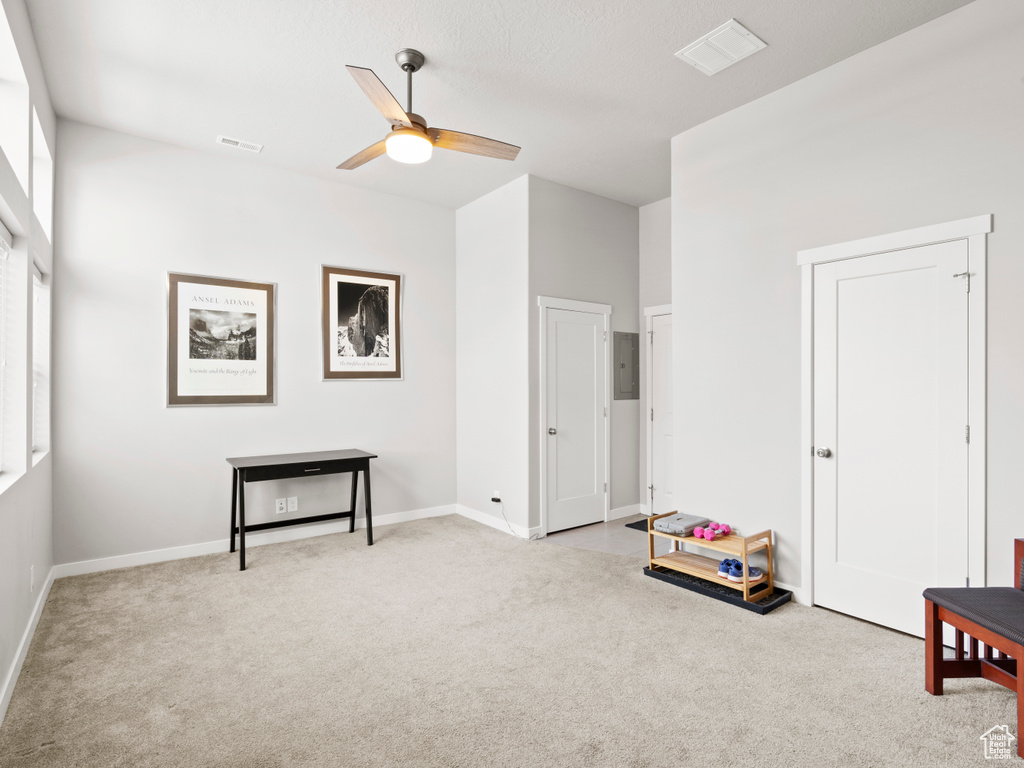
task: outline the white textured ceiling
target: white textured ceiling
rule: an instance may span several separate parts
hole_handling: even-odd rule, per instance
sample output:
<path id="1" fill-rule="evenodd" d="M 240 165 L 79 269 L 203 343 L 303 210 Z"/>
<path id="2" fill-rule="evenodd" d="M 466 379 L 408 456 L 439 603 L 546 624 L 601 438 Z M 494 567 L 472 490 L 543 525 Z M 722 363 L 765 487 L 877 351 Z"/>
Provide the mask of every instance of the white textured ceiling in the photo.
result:
<path id="1" fill-rule="evenodd" d="M 558 0 L 352 0 L 27 0 L 54 108 L 63 117 L 171 143 L 455 208 L 527 173 L 638 206 L 668 196 L 670 137 L 963 5 L 967 0 Z M 354 171 L 335 171 L 337 163 L 384 137 L 389 126 L 343 68 L 348 63 L 373 69 L 404 106 L 405 78 L 393 58 L 403 46 L 422 50 L 428 62 L 414 78 L 413 109 L 434 126 L 477 134 L 520 145 L 522 150 L 515 163 L 438 150 L 425 166 L 403 166 L 383 156 Z M 734 16 L 770 46 L 711 78 L 673 57 L 676 51 Z M 258 156 L 214 144 L 218 133 L 266 145 Z"/>

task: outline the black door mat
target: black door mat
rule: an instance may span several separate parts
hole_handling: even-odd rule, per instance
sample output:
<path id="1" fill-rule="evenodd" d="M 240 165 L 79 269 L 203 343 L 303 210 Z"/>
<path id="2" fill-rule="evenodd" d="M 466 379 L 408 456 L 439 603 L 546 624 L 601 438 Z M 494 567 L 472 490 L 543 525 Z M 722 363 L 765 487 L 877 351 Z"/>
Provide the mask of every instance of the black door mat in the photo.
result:
<path id="1" fill-rule="evenodd" d="M 773 594 L 751 602 L 743 600 L 742 593 L 732 588 L 676 571 L 664 570 L 654 570 L 644 566 L 644 573 L 654 578 L 745 609 L 763 615 L 772 611 L 791 600 L 792 592 L 775 587 Z M 752 590 L 754 597 L 760 591 L 766 591 L 766 584 Z"/>
<path id="2" fill-rule="evenodd" d="M 646 533 L 648 530 L 648 519 L 644 519 L 625 524 L 625 527 L 641 531 Z"/>

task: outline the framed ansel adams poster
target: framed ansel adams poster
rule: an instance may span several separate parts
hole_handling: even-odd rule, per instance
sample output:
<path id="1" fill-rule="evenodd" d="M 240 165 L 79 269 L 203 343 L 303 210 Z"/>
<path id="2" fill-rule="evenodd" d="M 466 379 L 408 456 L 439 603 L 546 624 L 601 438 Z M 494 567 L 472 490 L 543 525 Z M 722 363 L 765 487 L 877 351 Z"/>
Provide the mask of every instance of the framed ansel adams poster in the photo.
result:
<path id="1" fill-rule="evenodd" d="M 401 357 L 401 275 L 322 266 L 322 289 L 323 379 L 398 379 L 402 378 Z"/>
<path id="2" fill-rule="evenodd" d="M 168 405 L 274 404 L 276 285 L 168 272 Z"/>

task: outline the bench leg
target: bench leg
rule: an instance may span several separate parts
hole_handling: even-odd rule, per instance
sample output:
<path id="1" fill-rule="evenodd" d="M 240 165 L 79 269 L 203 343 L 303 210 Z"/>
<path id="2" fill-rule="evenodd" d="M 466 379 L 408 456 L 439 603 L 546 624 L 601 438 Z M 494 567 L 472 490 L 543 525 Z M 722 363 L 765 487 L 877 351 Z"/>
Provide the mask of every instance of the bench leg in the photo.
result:
<path id="1" fill-rule="evenodd" d="M 943 660 L 942 628 L 943 622 L 938 618 L 939 606 L 927 599 L 925 605 L 926 616 L 925 661 L 925 683 L 926 691 L 934 695 L 943 695 L 943 688 L 942 664 Z"/>
<path id="2" fill-rule="evenodd" d="M 1018 757 L 1024 758 L 1024 744 L 1021 740 L 1021 728 L 1024 723 L 1024 654 L 1018 654 L 1017 659 L 1016 671 L 1017 685 L 1017 724 L 1018 746 L 1017 751 Z M 1019 648 L 1019 650 L 1024 650 L 1024 648 Z"/>

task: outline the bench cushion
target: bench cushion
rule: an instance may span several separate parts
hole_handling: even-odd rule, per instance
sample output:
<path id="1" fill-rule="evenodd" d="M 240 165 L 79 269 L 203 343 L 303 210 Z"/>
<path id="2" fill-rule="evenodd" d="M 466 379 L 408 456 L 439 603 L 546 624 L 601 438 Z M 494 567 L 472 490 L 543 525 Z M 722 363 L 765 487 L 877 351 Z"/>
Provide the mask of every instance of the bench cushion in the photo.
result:
<path id="1" fill-rule="evenodd" d="M 981 588 L 929 588 L 924 591 L 923 596 L 934 603 L 1020 645 L 1024 645 L 1024 591 L 1009 587 L 983 587 Z"/>

